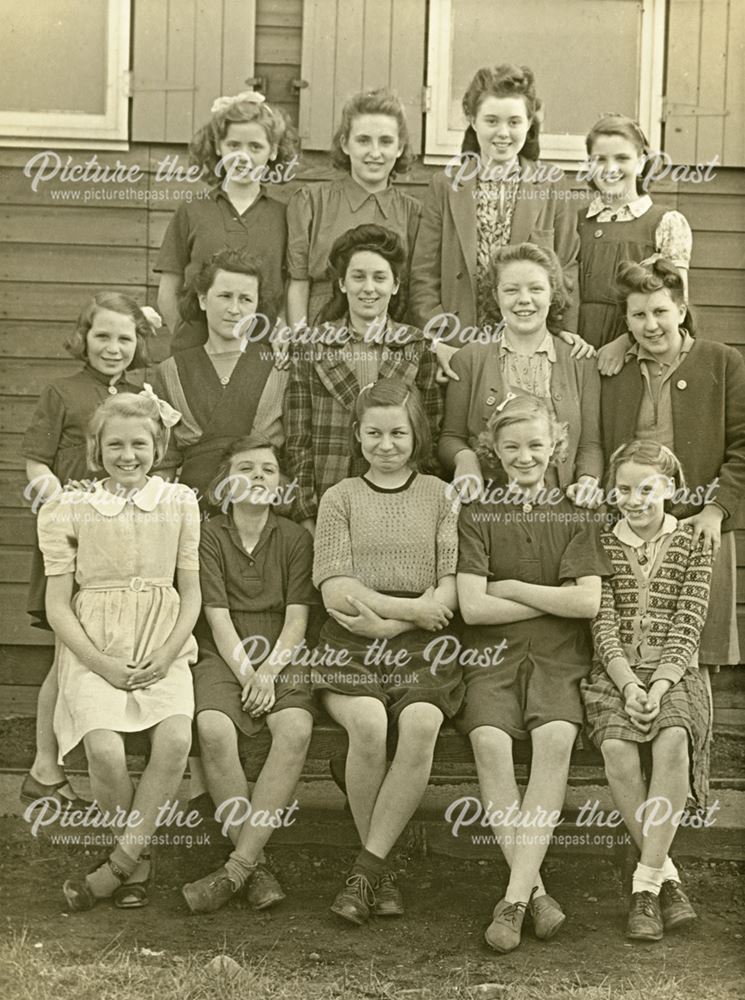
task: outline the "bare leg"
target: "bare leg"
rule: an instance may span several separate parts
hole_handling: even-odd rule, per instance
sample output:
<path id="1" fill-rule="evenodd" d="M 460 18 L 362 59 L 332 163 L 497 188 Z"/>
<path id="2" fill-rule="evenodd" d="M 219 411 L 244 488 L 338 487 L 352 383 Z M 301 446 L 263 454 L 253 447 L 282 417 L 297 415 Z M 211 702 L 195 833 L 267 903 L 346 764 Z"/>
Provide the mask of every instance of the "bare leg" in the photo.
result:
<path id="1" fill-rule="evenodd" d="M 84 744 L 88 761 L 91 789 L 101 811 L 111 817 L 112 824 L 118 812 L 120 820 L 130 811 L 134 795 L 134 787 L 127 768 L 124 739 L 121 733 L 105 730 L 94 730 L 84 736 Z"/>
<path id="2" fill-rule="evenodd" d="M 638 811 L 647 798 L 647 787 L 642 773 L 638 746 L 631 741 L 616 739 L 609 739 L 602 742 L 601 749 L 604 760 L 606 774 L 614 803 L 621 815 L 632 839 L 641 852 L 643 842 L 642 825 L 640 821 Z"/>
<path id="3" fill-rule="evenodd" d="M 206 710 L 197 714 L 197 726 L 202 755 L 201 760 L 206 782 L 206 787 L 215 804 L 218 818 L 221 814 L 221 804 L 235 798 L 249 799 L 249 786 L 239 759 L 238 746 L 238 733 L 231 719 L 222 712 L 215 710 Z M 239 828 L 232 825 L 227 829 L 233 845 L 237 844 Z"/>
<path id="4" fill-rule="evenodd" d="M 330 716 L 348 732 L 349 740 L 345 777 L 350 808 L 362 843 L 366 842 L 375 803 L 386 772 L 386 746 L 388 722 L 384 705 L 378 699 L 366 696 L 353 696 L 341 695 L 334 692 L 325 692 L 323 697 L 324 705 Z"/>
<path id="5" fill-rule="evenodd" d="M 398 743 L 394 759 L 384 779 L 375 803 L 365 844 L 366 849 L 380 858 L 387 856 L 419 804 L 426 789 L 430 774 L 435 744 L 443 719 L 443 714 L 437 706 L 425 703 L 413 703 L 402 710 L 398 722 Z"/>
<path id="6" fill-rule="evenodd" d="M 43 784 L 55 784 L 65 779 L 64 770 L 58 762 L 58 746 L 53 727 L 53 720 L 58 694 L 57 654 L 60 643 L 55 642 L 55 653 L 53 662 L 40 688 L 37 703 L 36 730 L 36 748 L 35 757 L 30 769 L 31 776 Z"/>
<path id="7" fill-rule="evenodd" d="M 657 816 L 661 818 L 666 813 L 677 814 L 685 807 L 689 786 L 689 762 L 688 735 L 684 727 L 670 727 L 662 730 L 652 743 L 653 766 L 648 796 L 650 803 L 659 802 Z M 678 828 L 670 821 L 654 822 L 654 805 L 650 804 L 645 812 L 645 818 L 651 821 L 643 840 L 641 863 L 657 870 L 662 867 Z"/>

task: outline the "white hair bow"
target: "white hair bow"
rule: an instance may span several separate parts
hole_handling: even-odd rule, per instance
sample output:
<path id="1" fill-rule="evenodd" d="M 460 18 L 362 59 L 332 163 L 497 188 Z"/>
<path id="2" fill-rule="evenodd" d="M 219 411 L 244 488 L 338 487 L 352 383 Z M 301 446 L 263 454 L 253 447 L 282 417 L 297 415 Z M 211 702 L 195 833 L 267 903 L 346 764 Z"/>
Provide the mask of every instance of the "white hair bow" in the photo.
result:
<path id="1" fill-rule="evenodd" d="M 146 305 L 141 307 L 141 311 L 152 328 L 154 332 L 158 330 L 163 326 L 163 320 L 159 313 L 151 306 Z"/>
<path id="2" fill-rule="evenodd" d="M 210 111 L 212 115 L 226 113 L 233 105 L 244 102 L 249 102 L 259 104 L 264 103 L 266 99 L 264 95 L 257 91 L 246 91 L 234 96 L 223 96 L 216 98 L 211 107 Z"/>
<path id="3" fill-rule="evenodd" d="M 149 383 L 143 383 L 143 389 L 139 394 L 154 401 L 158 407 L 160 418 L 165 427 L 171 428 L 181 420 L 182 414 L 164 400 L 160 399 L 154 391 Z"/>

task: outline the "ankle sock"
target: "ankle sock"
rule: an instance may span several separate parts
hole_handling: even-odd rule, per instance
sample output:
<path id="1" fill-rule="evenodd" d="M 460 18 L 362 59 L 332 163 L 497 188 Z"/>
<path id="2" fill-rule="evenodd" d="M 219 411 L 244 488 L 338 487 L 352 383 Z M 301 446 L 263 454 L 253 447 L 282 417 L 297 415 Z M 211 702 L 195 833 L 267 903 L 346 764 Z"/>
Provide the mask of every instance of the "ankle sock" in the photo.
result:
<path id="1" fill-rule="evenodd" d="M 122 884 L 122 879 L 117 876 L 108 864 L 103 864 L 85 877 L 85 882 L 93 895 L 100 898 L 108 898 L 118 886 Z M 118 843 L 111 853 L 109 859 L 116 868 L 129 876 L 133 873 L 138 862 L 128 854 Z"/>
<path id="2" fill-rule="evenodd" d="M 663 877 L 663 881 L 672 881 L 678 884 L 681 884 L 681 879 L 677 869 L 671 858 L 667 855 L 662 867 Z"/>
<path id="3" fill-rule="evenodd" d="M 229 877 L 237 892 L 246 883 L 257 867 L 257 862 L 249 862 L 235 851 L 233 851 L 226 862 L 225 867 Z"/>
<path id="4" fill-rule="evenodd" d="M 656 869 L 645 865 L 639 862 L 634 872 L 632 883 L 632 894 L 647 891 L 658 897 L 664 877 L 664 868 Z"/>
<path id="5" fill-rule="evenodd" d="M 352 872 L 362 874 L 372 883 L 375 884 L 388 868 L 387 858 L 381 858 L 375 855 L 363 848 L 358 854 L 352 867 Z"/>

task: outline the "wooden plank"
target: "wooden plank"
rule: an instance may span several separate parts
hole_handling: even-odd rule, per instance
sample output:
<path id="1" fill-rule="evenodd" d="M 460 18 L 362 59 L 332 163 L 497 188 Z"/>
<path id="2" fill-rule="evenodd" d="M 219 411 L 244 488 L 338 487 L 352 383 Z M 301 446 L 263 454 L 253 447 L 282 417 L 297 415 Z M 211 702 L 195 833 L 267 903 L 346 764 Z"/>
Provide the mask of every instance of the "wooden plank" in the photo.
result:
<path id="1" fill-rule="evenodd" d="M 698 103 L 704 114 L 699 117 L 696 156 L 697 162 L 707 162 L 716 157 L 722 158 L 724 147 L 725 84 L 727 68 L 727 33 L 729 0 L 704 0 L 701 27 L 700 71 Z"/>
<path id="2" fill-rule="evenodd" d="M 365 0 L 346 0 L 337 4 L 336 36 L 334 40 L 327 42 L 327 46 L 333 44 L 335 70 L 333 85 L 333 124 L 335 129 L 339 120 L 342 105 L 351 95 L 361 90 L 363 85 L 362 70 L 364 47 L 364 22 Z M 328 48 L 326 53 L 316 53 L 317 62 L 327 57 Z M 318 71 L 318 66 L 313 67 Z"/>
<path id="3" fill-rule="evenodd" d="M 63 344 L 71 334 L 75 326 L 74 322 L 52 322 L 29 323 L 13 320 L 0 321 L 0 357 L 35 357 L 69 359 L 70 356 Z"/>
<path id="4" fill-rule="evenodd" d="M 390 72 L 390 85 L 399 95 L 406 109 L 412 149 L 416 155 L 422 152 L 422 127 L 423 117 L 421 97 L 424 81 L 425 45 L 411 46 L 411 38 L 425 38 L 427 0 L 396 0 L 392 7 Z"/>
<path id="5" fill-rule="evenodd" d="M 53 638 L 50 633 L 31 627 L 29 617 L 26 611 L 27 593 L 27 586 L 23 584 L 5 583 L 0 581 L 0 644 L 30 646 L 45 646 L 53 643 Z"/>
<path id="6" fill-rule="evenodd" d="M 107 208 L 90 208 L 31 206 L 11 205 L 0 210 L 0 242 L 12 243 L 63 244 L 136 247 L 145 245 L 145 237 L 147 229 L 147 210 L 142 208 L 113 216 Z"/>
<path id="7" fill-rule="evenodd" d="M 45 183 L 40 183 L 35 191 L 31 188 L 31 179 L 23 174 L 21 169 L 4 169 L 0 177 L 0 204 L 40 206 L 54 206 L 60 208 L 77 207 L 99 209 L 104 206 L 108 209 L 122 211 L 141 210 L 146 203 L 149 177 L 142 164 L 137 174 L 128 175 L 135 178 L 120 182 L 97 182 L 93 180 L 62 181 L 52 179 Z M 93 154 L 67 153 L 73 165 L 82 167 Z M 115 159 L 102 153 L 98 160 L 99 164 L 115 164 Z"/>
<path id="8" fill-rule="evenodd" d="M 734 232 L 730 233 L 722 233 L 702 231 L 697 231 L 693 242 L 692 267 L 702 269 L 716 268 L 741 271 L 745 269 L 745 233 Z"/>
<path id="9" fill-rule="evenodd" d="M 724 139 L 722 161 L 726 166 L 745 166 L 745 18 L 743 10 L 742 0 L 731 0 L 729 8 L 725 105 L 728 113 L 724 120 Z"/>
<path id="10" fill-rule="evenodd" d="M 266 26 L 273 26 L 292 27 L 302 30 L 302 0 L 257 0 L 256 15 L 257 37 L 259 33 L 259 28 Z"/>
<path id="11" fill-rule="evenodd" d="M 740 307 L 745 306 L 745 283 L 742 279 L 742 273 L 737 271 L 709 270 L 702 271 L 694 268 L 690 273 L 691 301 L 702 305 L 711 305 L 733 307 Z"/>
<path id="12" fill-rule="evenodd" d="M 40 646 L 21 647 L 17 646 L 0 646 L 0 685 L 12 685 L 25 686 L 40 685 L 46 676 L 53 659 L 53 648 Z"/>
<path id="13" fill-rule="evenodd" d="M 0 507 L 7 509 L 18 508 L 29 508 L 29 502 L 25 497 L 25 492 L 28 484 L 24 471 L 11 471 L 3 473 L 0 477 Z"/>
<path id="14" fill-rule="evenodd" d="M 168 0 L 137 0 L 133 22 L 133 71 L 134 89 L 131 116 L 131 135 L 134 142 L 163 141 L 166 133 L 166 95 L 164 87 L 156 88 L 149 83 L 146 91 L 142 86 L 142 81 L 165 81 L 167 72 L 168 27 Z"/>
<path id="15" fill-rule="evenodd" d="M 6 507 L 0 509 L 0 546 L 21 545 L 29 547 L 35 543 L 36 535 L 36 521 L 29 508 L 23 508 L 11 509 Z"/>
<path id="16" fill-rule="evenodd" d="M 745 211 L 742 198 L 735 195 L 718 195 L 698 187 L 686 193 L 685 200 L 681 196 L 680 209 L 686 217 L 694 231 L 703 230 L 729 232 L 745 232 Z"/>
<path id="17" fill-rule="evenodd" d="M 391 44 L 392 4 L 391 0 L 369 0 L 364 5 L 363 22 L 363 42 L 361 55 L 362 71 L 362 89 L 375 89 L 381 86 L 390 84 L 391 72 Z M 424 48 L 423 35 L 420 46 Z"/>
<path id="18" fill-rule="evenodd" d="M 7 396 L 30 396 L 37 397 L 44 386 L 55 379 L 74 372 L 80 368 L 80 362 L 72 358 L 68 361 L 56 360 L 51 361 L 43 360 L 35 360 L 30 362 L 14 358 L 6 361 L 0 371 L 0 393 Z"/>
<path id="19" fill-rule="evenodd" d="M 221 84 L 222 80 L 221 60 L 216 55 L 222 50 L 222 35 L 223 7 L 222 0 L 197 0 L 196 9 L 194 65 L 193 119 L 195 131 L 210 121 L 210 110 L 213 100 L 222 94 Z"/>
<path id="20" fill-rule="evenodd" d="M 303 23 L 301 75 L 310 85 L 300 91 L 299 133 L 303 141 L 304 148 L 327 150 L 330 146 L 334 125 L 333 103 L 328 97 L 335 92 L 335 79 L 337 3 L 327 0 L 303 0 Z"/>
<path id="21" fill-rule="evenodd" d="M 254 76 L 256 4 L 254 0 L 223 0 L 222 83 L 221 94 L 237 94 L 249 87 L 247 80 Z"/>
<path id="22" fill-rule="evenodd" d="M 194 69 L 196 0 L 168 0 L 168 31 L 166 65 L 166 78 L 170 87 L 166 92 L 166 107 L 165 130 L 161 138 L 168 142 L 188 144 L 195 130 L 193 113 L 195 80 Z"/>
<path id="23" fill-rule="evenodd" d="M 25 462 L 21 453 L 23 437 L 23 433 L 18 433 L 0 432 L 0 470 L 5 471 L 13 471 L 24 470 L 25 466 Z"/>
<path id="24" fill-rule="evenodd" d="M 99 285 L 120 284 L 141 284 L 145 283 L 146 263 L 146 248 L 91 246 L 72 244 L 23 243 L 0 246 L 0 281 L 26 282 L 31 281 L 58 282 L 65 283 L 74 282 L 83 274 L 87 280 Z"/>
<path id="25" fill-rule="evenodd" d="M 269 65 L 279 68 L 284 66 L 299 67 L 302 56 L 302 38 L 301 31 L 294 26 L 288 27 L 266 27 L 257 27 L 255 55 L 256 76 L 265 75 L 258 70 L 259 65 Z M 267 99 L 271 95 L 267 93 Z"/>
<path id="26" fill-rule="evenodd" d="M 32 551 L 30 547 L 11 546 L 3 548 L 2 556 L 3 562 L 2 577 L 4 581 L 9 583 L 28 584 L 30 577 L 30 572 L 32 557 Z"/>
<path id="27" fill-rule="evenodd" d="M 696 307 L 696 317 L 701 334 L 710 339 L 723 343 L 733 345 L 745 345 L 745 310 L 734 308 L 723 308 L 712 306 L 706 306 L 700 308 Z"/>
<path id="28" fill-rule="evenodd" d="M 98 284 L 58 283 L 42 283 L 27 282 L 0 284 L 0 319 L 13 319 L 27 321 L 54 320 L 60 317 L 65 318 L 76 317 L 85 303 L 98 288 Z M 149 301 L 154 304 L 155 296 L 147 300 L 145 285 L 116 285 L 110 284 L 109 289 L 133 296 L 140 304 Z"/>
<path id="29" fill-rule="evenodd" d="M 702 0 L 675 0 L 669 7 L 667 43 L 667 65 L 666 98 L 669 103 L 677 105 L 697 105 L 698 92 L 700 37 L 702 10 Z M 668 115 L 665 122 L 663 147 L 674 163 L 692 164 L 696 162 L 697 117 L 676 112 Z"/>

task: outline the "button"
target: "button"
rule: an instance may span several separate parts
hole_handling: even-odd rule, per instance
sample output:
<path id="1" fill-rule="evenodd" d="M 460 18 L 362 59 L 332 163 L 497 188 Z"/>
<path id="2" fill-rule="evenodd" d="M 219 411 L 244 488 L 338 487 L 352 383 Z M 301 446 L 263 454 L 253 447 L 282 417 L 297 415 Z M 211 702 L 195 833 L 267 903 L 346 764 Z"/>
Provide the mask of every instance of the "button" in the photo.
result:
<path id="1" fill-rule="evenodd" d="M 115 386 L 111 385 L 107 387 L 107 391 L 110 395 L 114 395 L 117 394 L 117 389 Z"/>
<path id="2" fill-rule="evenodd" d="M 553 393 L 553 398 L 558 401 L 561 401 L 563 397 L 561 393 L 557 392 Z"/>
<path id="3" fill-rule="evenodd" d="M 138 576 L 131 578 L 129 585 L 130 589 L 136 592 L 139 592 L 145 589 L 146 584 L 145 580 L 141 577 Z"/>
<path id="4" fill-rule="evenodd" d="M 463 272 L 458 272 L 456 275 L 456 279 L 458 280 L 462 279 L 463 275 Z"/>
<path id="5" fill-rule="evenodd" d="M 228 385 L 230 380 L 230 376 L 223 376 L 221 377 L 220 378 L 220 383 L 224 386 Z"/>
<path id="6" fill-rule="evenodd" d="M 492 395 L 491 395 L 486 398 L 486 405 L 489 406 L 493 406 L 496 401 L 496 397 Z"/>
<path id="7" fill-rule="evenodd" d="M 617 215 L 615 214 L 614 213 L 611 217 L 610 221 L 614 222 L 617 221 Z"/>
<path id="8" fill-rule="evenodd" d="M 603 234 L 603 230 L 599 229 L 594 232 L 594 237 L 597 238 L 601 237 Z"/>
<path id="9" fill-rule="evenodd" d="M 682 379 L 679 379 L 676 384 L 677 388 L 681 390 L 685 390 L 686 389 L 688 384 L 686 380 Z"/>

